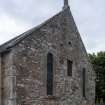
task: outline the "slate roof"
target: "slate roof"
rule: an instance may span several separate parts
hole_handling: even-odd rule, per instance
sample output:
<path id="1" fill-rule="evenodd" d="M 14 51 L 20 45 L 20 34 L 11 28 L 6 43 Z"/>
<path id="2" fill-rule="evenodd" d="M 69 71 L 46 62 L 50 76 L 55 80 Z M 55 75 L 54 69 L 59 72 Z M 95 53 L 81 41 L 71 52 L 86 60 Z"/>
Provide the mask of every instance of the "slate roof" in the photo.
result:
<path id="1" fill-rule="evenodd" d="M 35 27 L 31 29 L 16 37 L 5 43 L 0 46 L 0 53 L 2 53 L 6 51 L 7 51 L 13 47 L 25 38 L 27 37 L 32 33 L 38 30 L 42 27 L 43 27 L 43 25 L 47 24 L 49 22 L 54 18 L 60 15 L 67 9 L 70 9 L 68 8 L 65 9 L 61 11 L 57 14 L 43 23 L 38 26 Z"/>

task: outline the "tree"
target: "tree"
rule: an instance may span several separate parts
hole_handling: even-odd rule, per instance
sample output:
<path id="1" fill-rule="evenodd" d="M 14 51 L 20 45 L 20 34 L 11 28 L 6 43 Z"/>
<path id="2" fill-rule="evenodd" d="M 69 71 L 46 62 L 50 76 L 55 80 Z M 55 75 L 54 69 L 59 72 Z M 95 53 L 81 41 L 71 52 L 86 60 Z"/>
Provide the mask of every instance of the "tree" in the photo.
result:
<path id="1" fill-rule="evenodd" d="M 92 53 L 94 54 L 89 54 L 89 56 L 90 60 L 93 65 L 93 67 L 96 73 L 96 98 L 97 98 L 101 100 L 102 100 L 102 98 L 105 103 L 105 52 L 100 52 L 96 54 Z"/>

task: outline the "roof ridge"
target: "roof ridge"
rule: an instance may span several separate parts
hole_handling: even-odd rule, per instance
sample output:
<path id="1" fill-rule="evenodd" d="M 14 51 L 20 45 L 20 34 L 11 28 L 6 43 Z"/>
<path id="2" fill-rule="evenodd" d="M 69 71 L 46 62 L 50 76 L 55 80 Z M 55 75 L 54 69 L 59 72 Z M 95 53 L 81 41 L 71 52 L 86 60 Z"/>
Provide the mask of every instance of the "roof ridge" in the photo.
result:
<path id="1" fill-rule="evenodd" d="M 68 9 L 63 9 L 65 10 L 62 10 L 55 15 L 50 18 L 44 22 L 37 26 L 33 27 L 33 28 L 28 30 L 28 31 L 25 32 L 10 40 L 0 46 L 0 53 L 1 53 L 7 50 L 8 49 L 9 49 L 13 47 L 22 40 L 27 37 L 32 33 L 35 31 L 36 31 L 42 27 L 44 25 L 50 22 L 52 19 L 61 14 L 66 10 Z"/>

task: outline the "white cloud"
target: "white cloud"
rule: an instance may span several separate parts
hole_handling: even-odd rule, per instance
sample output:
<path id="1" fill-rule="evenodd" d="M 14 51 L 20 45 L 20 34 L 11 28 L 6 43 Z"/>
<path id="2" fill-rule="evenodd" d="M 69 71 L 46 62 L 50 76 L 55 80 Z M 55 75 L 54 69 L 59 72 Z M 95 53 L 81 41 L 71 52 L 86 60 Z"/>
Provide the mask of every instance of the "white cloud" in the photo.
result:
<path id="1" fill-rule="evenodd" d="M 0 0 L 0 44 L 22 33 L 28 29 L 39 24 L 45 20 L 49 18 L 61 10 L 63 5 L 63 0 L 26 0 L 25 2 L 22 0 Z M 77 25 L 80 33 L 85 44 L 86 48 L 88 52 L 96 52 L 101 50 L 105 50 L 104 41 L 105 43 L 105 28 L 104 30 L 105 24 L 105 20 L 104 22 L 105 16 L 105 8 L 104 3 L 105 5 L 105 0 L 69 0 L 70 2 L 71 10 Z"/>
<path id="2" fill-rule="evenodd" d="M 95 52 L 103 50 L 105 51 L 105 45 L 104 47 L 105 37 L 104 39 L 105 35 L 105 28 L 104 30 L 105 24 L 105 20 L 104 22 L 105 14 L 105 8 L 104 3 L 105 5 L 105 0 L 80 0 L 76 1 L 78 0 L 75 0 L 71 1 L 71 9 L 73 14 L 78 27 L 81 34 L 82 38 L 84 42 L 88 52 Z"/>
<path id="3" fill-rule="evenodd" d="M 15 36 L 16 36 L 22 33 L 31 27 L 33 26 L 30 25 L 22 22 L 22 21 L 14 19 L 14 18 L 9 16 L 5 14 L 1 14 L 0 17 L 0 44 L 1 44 L 7 41 Z"/>

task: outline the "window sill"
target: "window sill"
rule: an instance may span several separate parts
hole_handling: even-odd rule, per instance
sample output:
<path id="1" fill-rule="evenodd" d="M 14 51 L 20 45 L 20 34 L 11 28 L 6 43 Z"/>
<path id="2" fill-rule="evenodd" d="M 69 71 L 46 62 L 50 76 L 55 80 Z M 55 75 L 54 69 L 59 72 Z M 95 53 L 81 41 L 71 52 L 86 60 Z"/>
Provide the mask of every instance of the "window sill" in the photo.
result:
<path id="1" fill-rule="evenodd" d="M 44 97 L 45 99 L 54 100 L 58 99 L 59 97 L 51 95 L 47 95 L 49 96 Z"/>
<path id="2" fill-rule="evenodd" d="M 83 100 L 87 100 L 86 97 L 83 97 Z"/>

